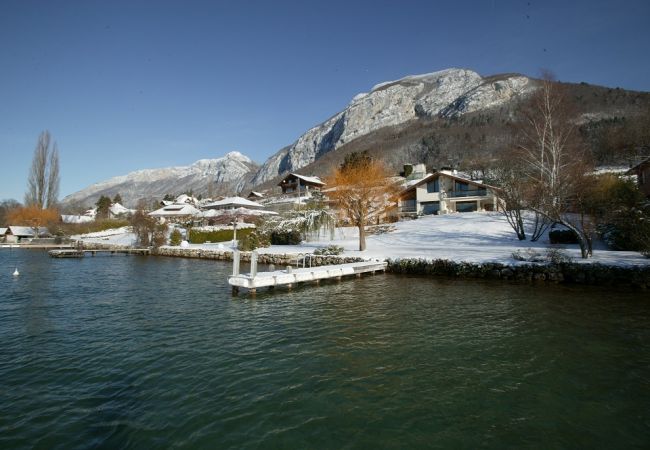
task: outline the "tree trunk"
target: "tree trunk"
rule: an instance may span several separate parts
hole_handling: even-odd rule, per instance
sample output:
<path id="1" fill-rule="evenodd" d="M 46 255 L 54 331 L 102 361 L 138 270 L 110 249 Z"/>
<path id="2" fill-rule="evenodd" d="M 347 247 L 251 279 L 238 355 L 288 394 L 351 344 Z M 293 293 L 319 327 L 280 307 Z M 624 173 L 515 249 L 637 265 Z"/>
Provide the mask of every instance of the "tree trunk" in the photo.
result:
<path id="1" fill-rule="evenodd" d="M 563 220 L 559 222 L 566 227 L 574 232 L 578 238 L 578 242 L 580 247 L 581 253 L 581 258 L 585 259 L 589 258 L 592 254 L 591 244 L 590 240 L 586 235 L 583 230 L 579 229 L 568 221 Z"/>
<path id="2" fill-rule="evenodd" d="M 366 248 L 365 231 L 365 227 L 363 224 L 359 224 L 361 225 L 358 225 L 359 235 L 359 251 L 364 251 Z"/>

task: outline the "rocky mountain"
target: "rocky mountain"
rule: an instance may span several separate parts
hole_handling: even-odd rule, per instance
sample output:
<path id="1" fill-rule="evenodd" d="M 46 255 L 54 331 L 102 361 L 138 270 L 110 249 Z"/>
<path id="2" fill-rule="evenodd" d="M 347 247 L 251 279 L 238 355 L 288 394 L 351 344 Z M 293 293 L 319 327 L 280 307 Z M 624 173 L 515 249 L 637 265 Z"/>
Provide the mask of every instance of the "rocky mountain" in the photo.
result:
<path id="1" fill-rule="evenodd" d="M 159 199 L 168 194 L 176 195 L 185 192 L 192 191 L 197 194 L 226 194 L 239 191 L 248 184 L 259 166 L 246 156 L 238 152 L 231 152 L 220 158 L 214 159 L 202 159 L 188 166 L 139 170 L 123 176 L 119 176 L 94 184 L 63 199 L 63 205 L 91 206 L 101 195 L 112 197 L 119 192 L 126 206 L 134 207 L 140 199 Z"/>
<path id="2" fill-rule="evenodd" d="M 386 127 L 393 127 L 419 118 L 423 119 L 435 117 L 455 118 L 475 112 L 497 108 L 534 90 L 535 82 L 524 76 L 518 75 L 484 78 L 477 73 L 467 69 L 449 69 L 423 75 L 411 76 L 374 86 L 370 92 L 357 95 L 345 109 L 323 123 L 309 130 L 291 145 L 282 149 L 265 162 L 254 177 L 253 184 L 261 184 L 287 171 L 296 171 L 355 139 Z"/>
<path id="3" fill-rule="evenodd" d="M 508 145 L 511 134 L 511 126 L 520 102 L 537 88 L 539 80 L 518 74 L 503 74 L 484 77 L 468 69 L 449 69 L 438 72 L 408 77 L 374 86 L 370 92 L 356 95 L 346 108 L 321 124 L 309 130 L 294 143 L 280 150 L 262 165 L 252 181 L 260 189 L 273 187 L 281 174 L 292 171 L 322 176 L 327 175 L 351 152 L 367 151 L 398 173 L 402 164 L 423 162 L 433 168 L 448 165 L 481 170 L 481 165 Z M 575 121 L 596 162 L 601 164 L 626 163 L 625 158 L 632 158 L 612 149 L 630 148 L 648 145 L 648 132 L 642 132 L 650 121 L 650 94 L 582 83 L 561 83 L 575 109 Z"/>

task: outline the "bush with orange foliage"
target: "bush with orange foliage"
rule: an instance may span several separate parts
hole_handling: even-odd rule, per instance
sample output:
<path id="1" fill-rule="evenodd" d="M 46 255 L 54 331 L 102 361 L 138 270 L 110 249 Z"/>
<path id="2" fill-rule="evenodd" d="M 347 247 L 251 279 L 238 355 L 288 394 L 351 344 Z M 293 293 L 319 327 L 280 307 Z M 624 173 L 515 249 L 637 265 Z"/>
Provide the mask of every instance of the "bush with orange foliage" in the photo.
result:
<path id="1" fill-rule="evenodd" d="M 54 208 L 42 209 L 37 206 L 23 206 L 14 208 L 7 212 L 6 219 L 8 225 L 37 227 L 53 225 L 60 222 L 60 218 L 59 211 Z"/>

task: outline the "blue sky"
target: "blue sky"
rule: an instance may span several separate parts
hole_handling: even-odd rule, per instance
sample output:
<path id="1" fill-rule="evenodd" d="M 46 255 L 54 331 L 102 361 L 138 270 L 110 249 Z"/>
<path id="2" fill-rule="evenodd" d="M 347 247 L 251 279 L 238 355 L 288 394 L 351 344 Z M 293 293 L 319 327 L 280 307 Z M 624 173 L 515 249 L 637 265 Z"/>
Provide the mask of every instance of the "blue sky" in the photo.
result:
<path id="1" fill-rule="evenodd" d="M 312 127 L 344 108 L 353 96 L 383 81 L 454 67 L 470 68 L 484 75 L 513 72 L 536 76 L 542 67 L 552 70 L 560 80 L 650 91 L 650 61 L 648 57 L 650 6 L 649 1 L 409 1 L 190 1 L 60 1 L 0 0 L 0 198 L 23 199 L 28 171 L 38 134 L 48 128 L 60 149 L 62 197 L 98 181 L 139 169 L 192 164 L 196 159 L 217 157 L 236 149 L 260 163 Z"/>

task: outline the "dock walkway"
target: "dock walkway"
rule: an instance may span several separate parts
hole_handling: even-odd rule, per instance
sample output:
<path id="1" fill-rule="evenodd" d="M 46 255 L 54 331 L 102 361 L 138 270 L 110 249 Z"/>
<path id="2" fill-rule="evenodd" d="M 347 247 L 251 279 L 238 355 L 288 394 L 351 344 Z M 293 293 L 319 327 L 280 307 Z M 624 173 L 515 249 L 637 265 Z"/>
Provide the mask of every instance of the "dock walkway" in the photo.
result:
<path id="1" fill-rule="evenodd" d="M 228 282 L 232 286 L 233 294 L 237 294 L 240 288 L 247 288 L 250 293 L 255 293 L 257 288 L 264 287 L 286 286 L 290 288 L 297 283 L 313 281 L 317 283 L 324 279 L 340 279 L 344 276 L 354 275 L 359 276 L 364 273 L 375 273 L 379 271 L 384 272 L 387 266 L 387 262 L 381 261 L 367 261 L 333 265 L 297 268 L 289 266 L 284 270 L 277 270 L 265 272 L 257 272 L 257 252 L 253 252 L 251 259 L 251 271 L 247 274 L 239 274 L 239 252 L 235 252 L 233 260 L 233 274 L 229 277 Z"/>
<path id="2" fill-rule="evenodd" d="M 87 252 L 94 256 L 98 253 L 107 253 L 114 254 L 118 253 L 123 254 L 133 254 L 146 255 L 150 254 L 150 249 L 146 248 L 139 248 L 131 249 L 133 248 L 121 249 L 83 249 L 76 248 L 72 249 L 67 249 L 51 250 L 47 253 L 54 258 L 79 258 L 84 257 Z"/>

